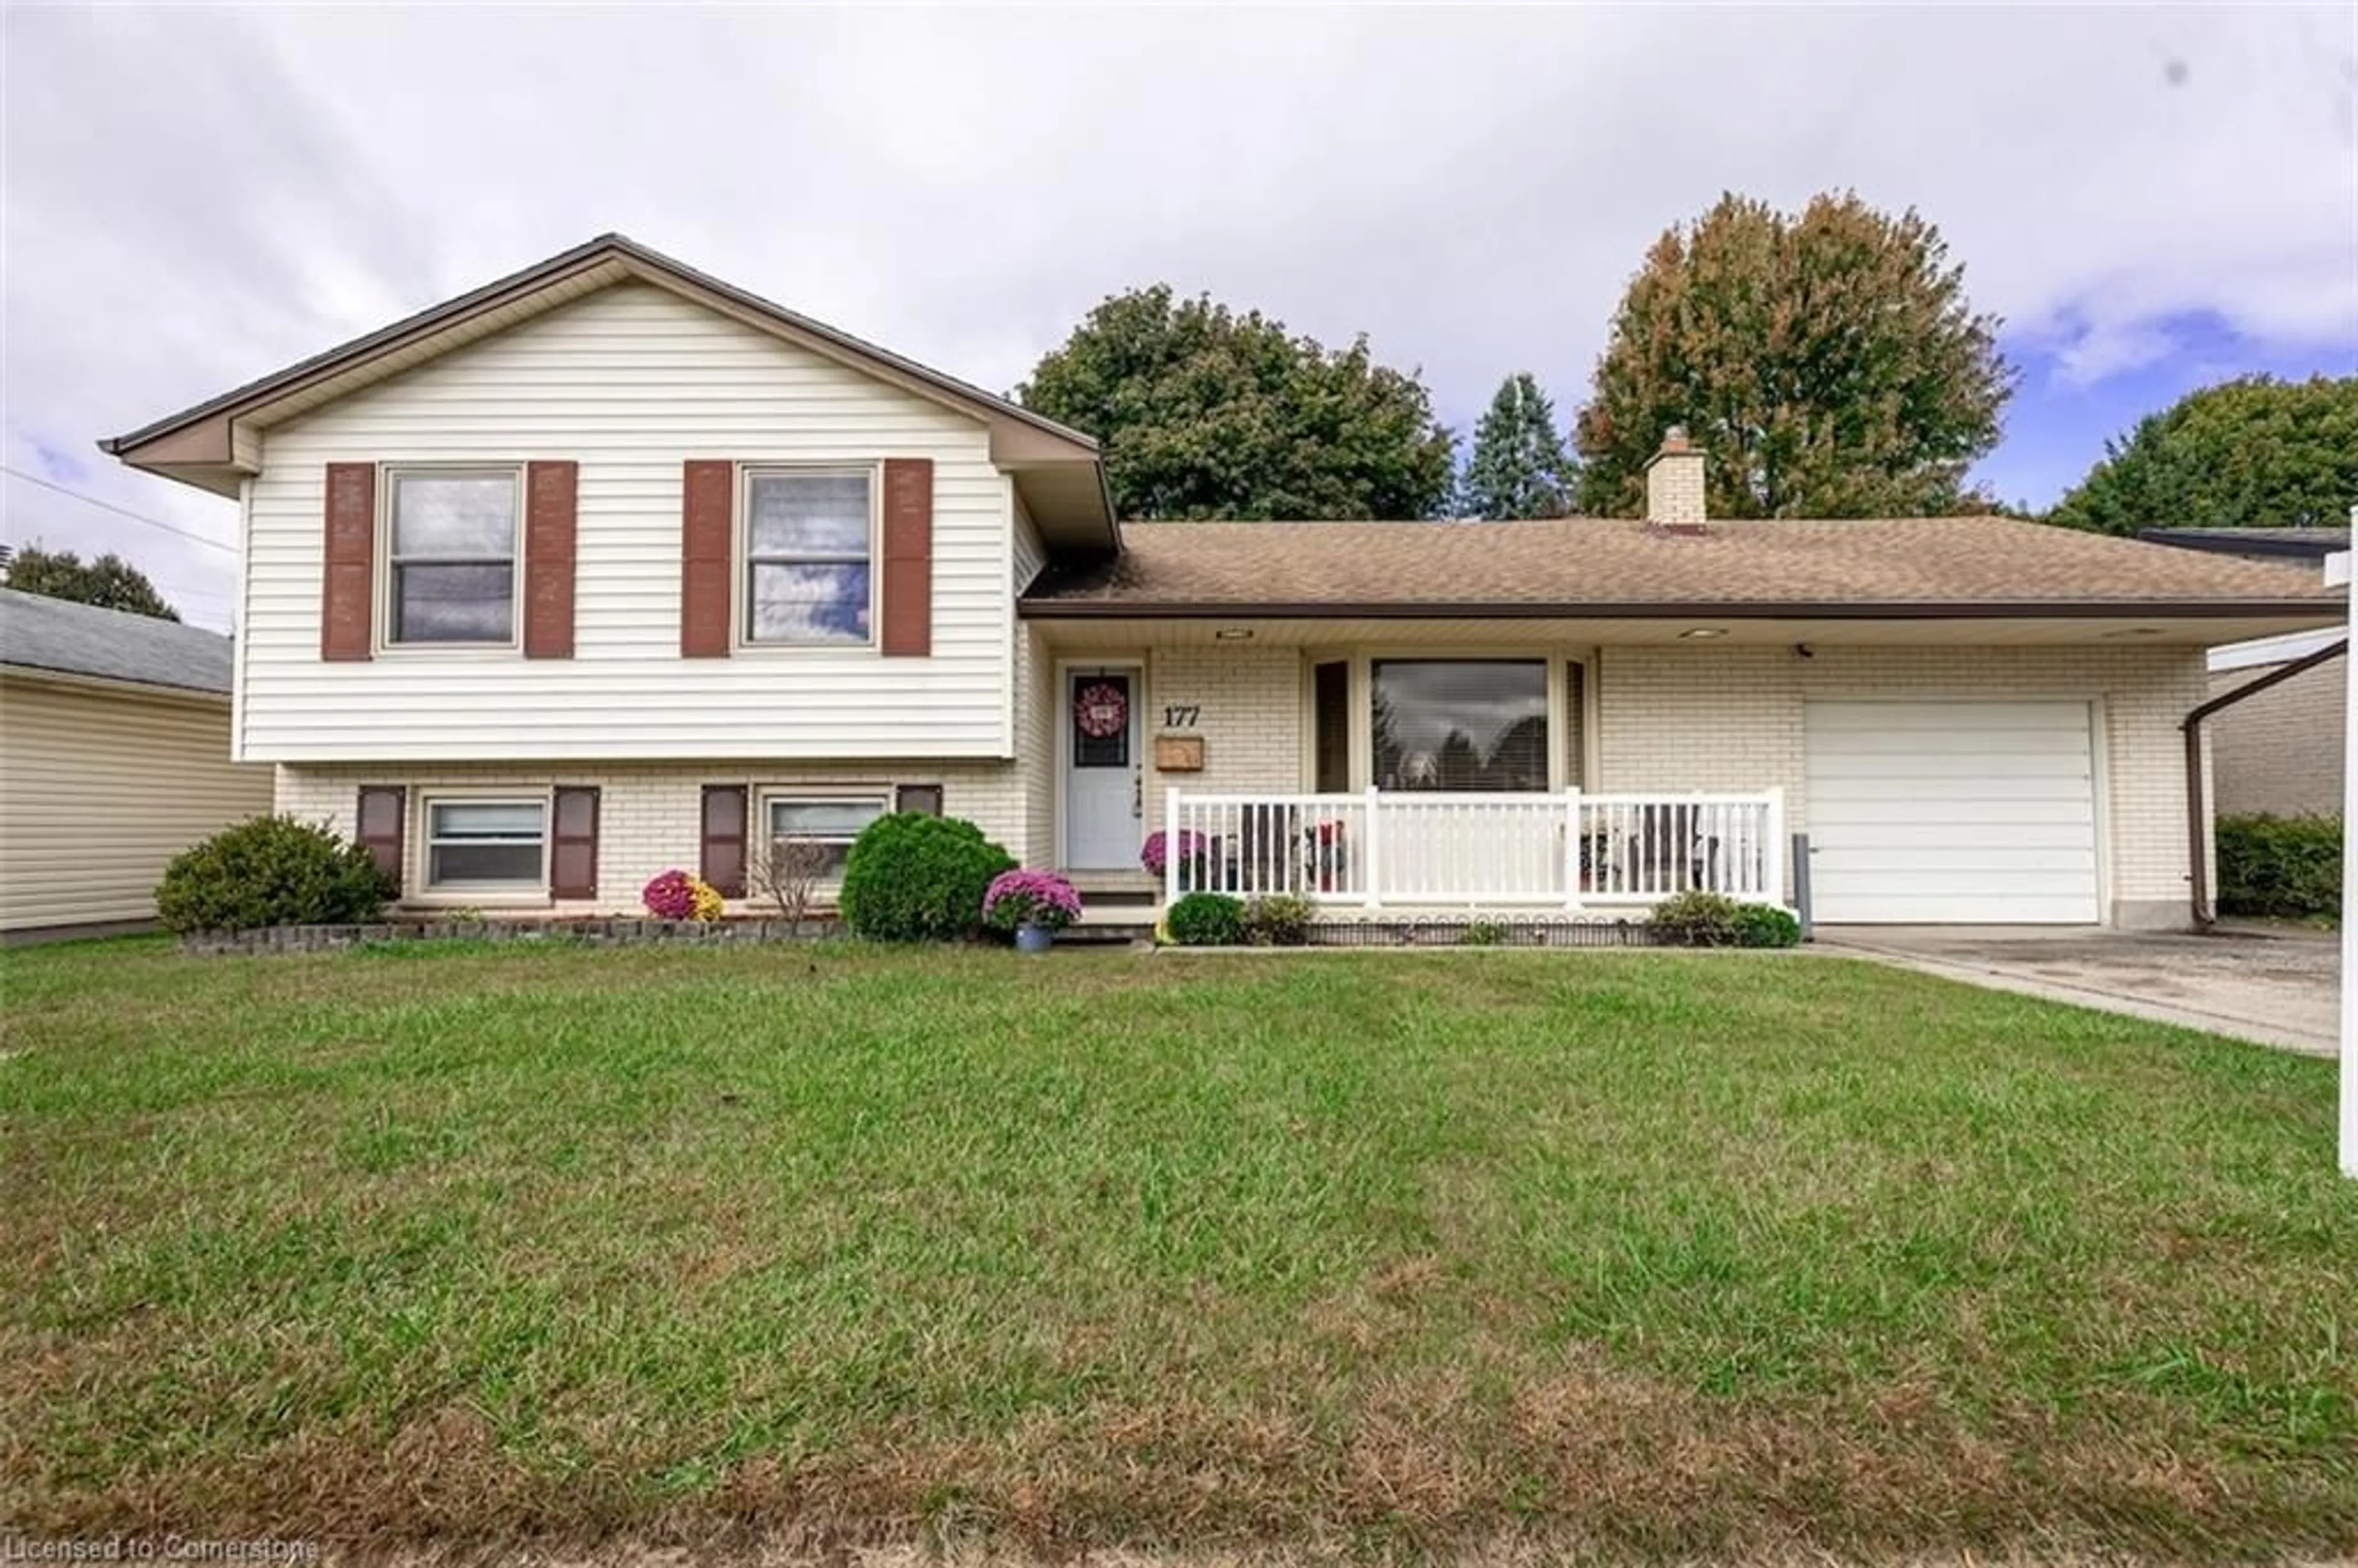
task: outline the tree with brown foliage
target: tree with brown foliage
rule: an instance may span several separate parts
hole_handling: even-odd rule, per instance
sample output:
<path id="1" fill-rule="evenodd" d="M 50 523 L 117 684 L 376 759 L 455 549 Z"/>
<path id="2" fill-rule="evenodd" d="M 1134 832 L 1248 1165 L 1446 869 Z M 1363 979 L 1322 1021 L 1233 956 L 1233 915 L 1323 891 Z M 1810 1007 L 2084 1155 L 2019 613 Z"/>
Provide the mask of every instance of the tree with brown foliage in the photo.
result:
<path id="1" fill-rule="evenodd" d="M 1740 518 L 1935 515 L 1989 504 L 1964 485 L 1969 465 L 1994 448 L 2015 376 L 1996 348 L 1996 318 L 1974 312 L 1938 230 L 1911 210 L 1893 218 L 1849 193 L 1817 196 L 1796 216 L 1730 193 L 1694 222 L 1662 233 L 1622 300 L 1577 427 L 1584 511 L 1633 516 L 1643 505 L 1645 465 L 1669 427 L 1682 424 L 1709 458 L 1707 503 L 1714 515 Z"/>

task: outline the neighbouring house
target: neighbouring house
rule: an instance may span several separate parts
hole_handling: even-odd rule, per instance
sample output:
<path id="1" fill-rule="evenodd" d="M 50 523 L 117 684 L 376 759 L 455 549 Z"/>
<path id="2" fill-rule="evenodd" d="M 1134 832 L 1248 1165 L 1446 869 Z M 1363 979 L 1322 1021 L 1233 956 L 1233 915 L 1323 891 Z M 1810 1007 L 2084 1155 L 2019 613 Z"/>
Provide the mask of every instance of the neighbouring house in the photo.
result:
<path id="1" fill-rule="evenodd" d="M 276 765 L 277 804 L 368 843 L 418 906 L 628 911 L 648 878 L 679 865 L 743 896 L 749 863 L 780 836 L 845 849 L 863 824 L 896 806 L 968 816 L 1030 864 L 1067 869 L 1104 899 L 1152 903 L 1196 887 L 1302 892 L 1336 914 L 1476 908 L 1628 913 L 1690 886 L 1789 902 L 1805 880 L 1822 921 L 2187 924 L 2205 822 L 2190 811 L 2180 724 L 2204 697 L 2207 645 L 2330 625 L 2341 603 L 2311 573 L 1991 518 L 1728 524 L 1705 517 L 1701 456 L 1673 434 L 1651 470 L 1647 518 L 1518 523 L 1120 524 L 1089 437 L 611 236 L 104 444 L 125 463 L 238 499 L 243 519 L 236 755 Z M 1809 835 L 1806 878 L 1787 851 L 1793 830 Z M 1162 876 L 1137 869 L 1158 832 Z"/>
<path id="2" fill-rule="evenodd" d="M 2210 691 L 2214 699 L 2281 673 L 2287 676 L 2214 713 L 2207 721 L 2213 766 L 2213 807 L 2220 815 L 2340 815 L 2342 808 L 2347 657 L 2334 655 L 2297 669 L 2293 667 L 2343 643 L 2343 629 L 2294 633 L 2215 647 L 2209 653 Z M 2138 535 L 2150 542 L 2255 560 L 2293 564 L 2320 574 L 2328 559 L 2351 548 L 2347 528 L 2150 528 Z"/>
<path id="3" fill-rule="evenodd" d="M 136 928 L 154 921 L 154 889 L 172 857 L 225 826 L 273 809 L 274 778 L 270 766 L 232 760 L 232 639 L 178 623 L 0 589 L 0 941 Z"/>

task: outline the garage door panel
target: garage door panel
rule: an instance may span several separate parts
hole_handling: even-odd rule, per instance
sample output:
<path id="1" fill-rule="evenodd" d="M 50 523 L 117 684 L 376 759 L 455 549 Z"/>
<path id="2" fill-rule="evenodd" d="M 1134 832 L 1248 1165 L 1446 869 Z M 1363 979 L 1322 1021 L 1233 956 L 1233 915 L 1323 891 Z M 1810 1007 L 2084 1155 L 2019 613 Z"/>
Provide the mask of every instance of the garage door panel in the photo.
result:
<path id="1" fill-rule="evenodd" d="M 1955 851 L 1926 849 L 1901 856 L 1859 851 L 1818 851 L 1812 855 L 1813 874 L 1822 880 L 1855 872 L 1887 873 L 1936 880 L 1941 890 L 2000 893 L 2011 887 L 2042 894 L 2070 895 L 2084 891 L 2095 866 L 2093 856 L 2082 854 L 2061 859 L 2041 859 L 2039 851 L 2019 851 L 2005 854 L 1990 851 Z"/>
<path id="2" fill-rule="evenodd" d="M 2092 925 L 2099 920 L 2094 898 L 2089 894 L 2057 900 L 2032 900 L 2015 893 L 1994 896 L 1967 896 L 1943 893 L 1936 896 L 1879 895 L 1846 901 L 1839 917 L 1819 908 L 1814 918 L 1827 924 L 1870 925 Z"/>
<path id="3" fill-rule="evenodd" d="M 1983 869 L 2029 875 L 2057 872 L 2077 886 L 2095 866 L 2094 854 L 2083 846 L 1864 847 L 1818 844 L 1813 840 L 1812 865 L 1822 878 L 1830 873 L 1931 871 L 1963 874 Z"/>
<path id="4" fill-rule="evenodd" d="M 2092 841 L 2093 806 L 2087 800 L 2028 800 L 1982 799 L 1947 802 L 1943 816 L 1962 832 L 1983 829 L 2000 835 L 2063 832 L 2081 844 Z M 1924 801 L 1879 799 L 1833 802 L 1838 810 L 1809 824 L 1814 841 L 1823 844 L 1870 834 L 1879 842 L 1891 841 L 1884 828 L 1910 829 L 1923 818 Z"/>
<path id="5" fill-rule="evenodd" d="M 1968 777 L 1954 771 L 1825 777 L 1812 770 L 1810 799 L 1869 803 L 1891 800 L 1944 802 L 1962 805 L 1985 800 L 2032 803 L 2045 801 L 2087 802 L 2091 795 L 2091 775 L 2083 774 L 2075 779 Z"/>
<path id="6" fill-rule="evenodd" d="M 1998 702 L 1959 701 L 1857 702 L 1812 703 L 1810 721 L 1813 733 L 1886 733 L 1905 730 L 1939 737 L 1972 730 L 2018 734 L 2041 730 L 2085 736 L 2087 726 L 2086 705 L 2073 701 Z"/>
<path id="7" fill-rule="evenodd" d="M 1880 757 L 1937 756 L 1969 760 L 1992 755 L 2054 758 L 2063 765 L 2086 763 L 2086 733 L 2051 730 L 1962 730 L 1933 733 L 1913 729 L 1895 728 L 1843 732 L 1837 760 L 1843 762 Z"/>
<path id="8" fill-rule="evenodd" d="M 1969 753 L 1913 751 L 1843 753 L 1827 759 L 1816 771 L 1830 778 L 1928 777 L 2084 780 L 2091 774 L 2084 739 L 2077 752 L 1987 749 Z"/>
<path id="9" fill-rule="evenodd" d="M 1809 703 L 1804 814 L 1812 845 L 1811 869 L 1816 917 L 1828 923 L 2092 923 L 2099 918 L 2097 828 L 2089 709 L 2078 701 Z"/>

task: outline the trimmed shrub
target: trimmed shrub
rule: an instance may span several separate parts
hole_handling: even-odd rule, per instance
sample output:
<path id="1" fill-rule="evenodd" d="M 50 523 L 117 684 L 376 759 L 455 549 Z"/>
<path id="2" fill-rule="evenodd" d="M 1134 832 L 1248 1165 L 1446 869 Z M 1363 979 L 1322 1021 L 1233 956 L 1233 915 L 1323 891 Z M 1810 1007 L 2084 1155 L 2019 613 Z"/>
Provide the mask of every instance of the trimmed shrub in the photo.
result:
<path id="1" fill-rule="evenodd" d="M 2287 817 L 2261 815 L 2220 816 L 2215 824 L 2220 912 L 2226 914 L 2293 918 L 2338 915 L 2341 910 L 2342 827 L 2340 817 L 2321 816 Z"/>
<path id="2" fill-rule="evenodd" d="M 1291 894 L 1271 894 L 1254 898 L 1247 903 L 1243 911 L 1247 939 L 1254 946 L 1297 946 L 1307 945 L 1314 909 L 1305 899 Z"/>
<path id="3" fill-rule="evenodd" d="M 177 857 L 168 864 L 156 894 L 159 922 L 175 933 L 241 931 L 279 925 L 365 924 L 376 921 L 395 889 L 364 848 L 346 840 L 323 825 L 265 815 L 224 829 Z"/>
<path id="4" fill-rule="evenodd" d="M 1066 878 L 1048 871 L 1017 870 L 1001 873 L 991 881 L 982 901 L 982 921 L 995 930 L 1011 933 L 1026 924 L 1051 931 L 1063 930 L 1079 917 L 1084 907 L 1080 895 Z"/>
<path id="5" fill-rule="evenodd" d="M 1691 891 L 1670 897 L 1655 906 L 1649 922 L 1658 942 L 1663 945 L 1698 946 L 1784 947 L 1798 945 L 1801 935 L 1799 920 L 1788 911 L 1775 905 L 1740 903 L 1725 895 L 1700 891 Z"/>
<path id="6" fill-rule="evenodd" d="M 1226 893 L 1196 892 L 1184 895 L 1171 906 L 1165 921 L 1173 941 L 1180 946 L 1241 946 L 1246 936 L 1245 907 L 1241 901 Z"/>
<path id="7" fill-rule="evenodd" d="M 721 893 L 699 876 L 674 868 L 655 876 L 643 888 L 643 904 L 656 918 L 676 921 L 713 921 L 721 918 L 725 902 Z"/>
<path id="8" fill-rule="evenodd" d="M 1700 946 L 1727 946 L 1738 945 L 1741 935 L 1737 902 L 1724 895 L 1700 891 L 1691 891 L 1668 897 L 1654 907 L 1648 922 L 1657 940 L 1668 945 Z"/>
<path id="9" fill-rule="evenodd" d="M 910 812 L 882 816 L 860 833 L 849 852 L 838 902 L 843 920 L 856 935 L 877 942 L 951 941 L 972 935 L 979 925 L 984 898 L 995 878 L 1016 868 L 1015 860 L 968 820 Z"/>
<path id="10" fill-rule="evenodd" d="M 1758 903 L 1738 904 L 1736 914 L 1738 945 L 1746 947 L 1779 948 L 1798 946 L 1801 936 L 1800 921 L 1791 912 L 1775 905 Z"/>

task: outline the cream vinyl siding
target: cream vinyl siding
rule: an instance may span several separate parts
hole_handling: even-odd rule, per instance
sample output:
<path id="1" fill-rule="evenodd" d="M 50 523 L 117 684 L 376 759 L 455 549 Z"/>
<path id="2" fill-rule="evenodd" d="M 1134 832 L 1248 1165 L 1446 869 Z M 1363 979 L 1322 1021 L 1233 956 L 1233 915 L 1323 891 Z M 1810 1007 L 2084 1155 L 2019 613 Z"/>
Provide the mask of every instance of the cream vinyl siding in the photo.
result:
<path id="1" fill-rule="evenodd" d="M 229 761 L 230 711 L 228 698 L 151 695 L 141 688 L 45 679 L 0 671 L 0 931 L 154 918 L 153 890 L 171 858 L 225 826 L 273 809 L 273 771 L 265 766 L 240 766 Z"/>
<path id="2" fill-rule="evenodd" d="M 266 432 L 262 472 L 248 490 L 240 725 L 244 759 L 291 762 L 601 759 L 1005 757 L 1011 753 L 1011 483 L 991 462 L 983 424 L 649 287 L 626 284 L 597 293 Z M 575 658 L 540 661 L 492 650 L 400 649 L 360 664 L 319 660 L 323 485 L 328 462 L 518 464 L 537 458 L 579 461 Z M 725 660 L 680 657 L 681 463 L 691 457 L 771 465 L 868 466 L 895 456 L 934 460 L 933 655 L 886 659 L 872 647 L 746 649 Z"/>

